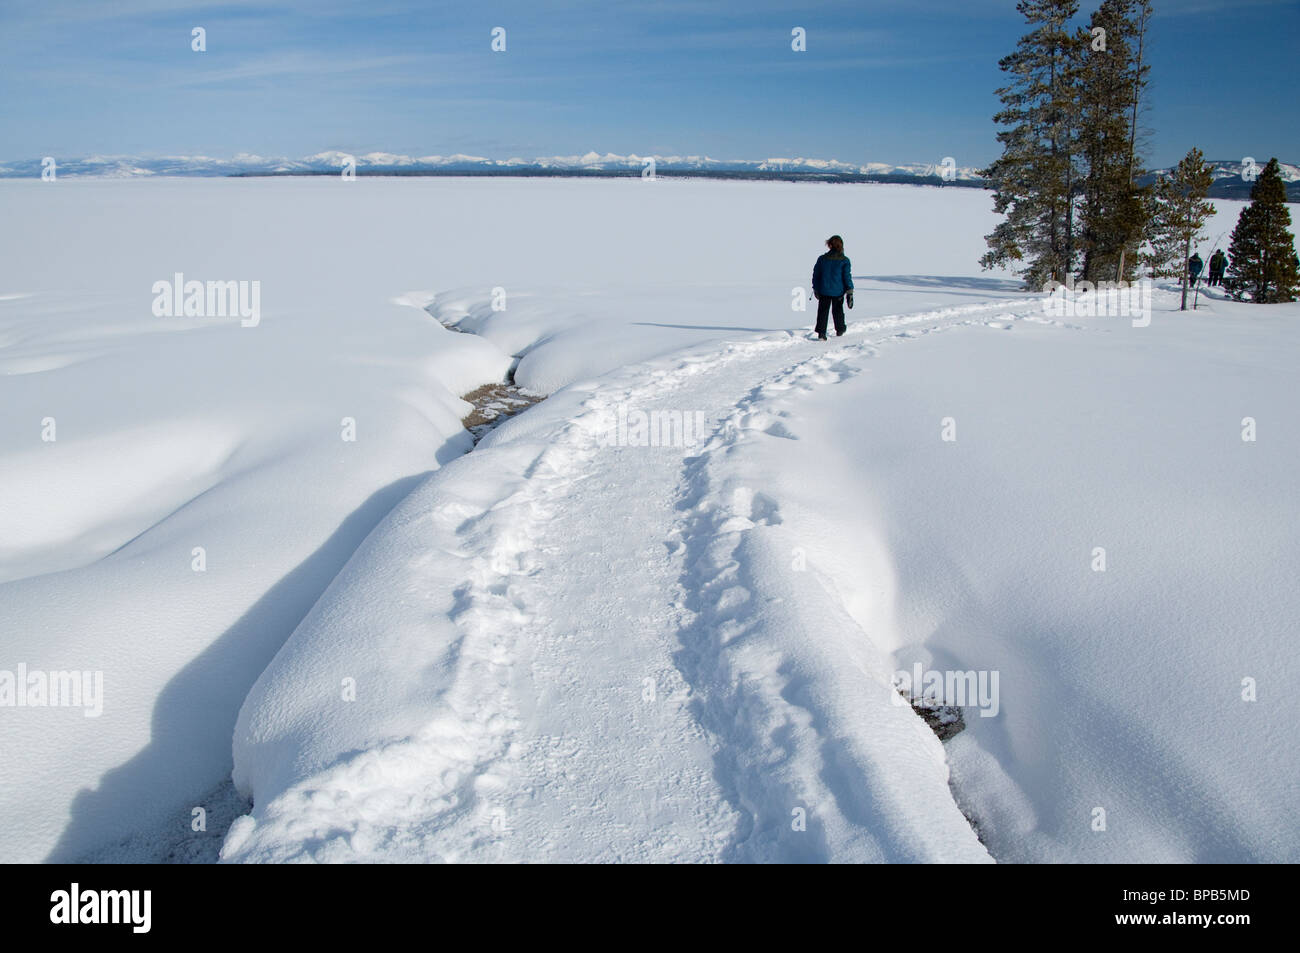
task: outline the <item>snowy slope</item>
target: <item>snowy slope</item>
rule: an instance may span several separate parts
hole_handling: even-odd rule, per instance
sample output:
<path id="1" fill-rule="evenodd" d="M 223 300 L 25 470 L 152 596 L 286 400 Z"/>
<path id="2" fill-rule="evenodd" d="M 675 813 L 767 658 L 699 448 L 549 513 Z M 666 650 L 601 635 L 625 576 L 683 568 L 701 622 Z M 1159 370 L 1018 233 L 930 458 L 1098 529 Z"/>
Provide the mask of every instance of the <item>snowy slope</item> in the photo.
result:
<path id="1" fill-rule="evenodd" d="M 892 704 L 887 660 L 842 611 L 822 611 L 808 628 L 806 595 L 785 571 L 781 550 L 750 552 L 746 532 L 781 522 L 766 498 L 716 485 L 711 466 L 755 423 L 727 415 L 739 387 L 770 376 L 774 389 L 835 376 L 836 359 L 810 358 L 804 335 L 782 332 L 664 359 L 571 387 L 490 435 L 476 451 L 427 480 L 368 541 L 252 690 L 236 730 L 236 783 L 255 798 L 257 811 L 231 829 L 224 856 L 244 861 L 509 860 L 835 860 L 974 861 L 988 858 L 948 794 L 942 747 L 910 709 Z M 703 415 L 712 449 L 702 457 L 683 457 L 690 447 L 603 446 L 622 406 Z M 792 829 L 796 811 L 806 816 L 806 829 Z"/>
<path id="2" fill-rule="evenodd" d="M 1241 677 L 1283 686 L 1298 673 L 1282 632 L 1299 607 L 1286 581 L 1300 570 L 1300 549 L 1287 531 L 1296 493 L 1287 475 L 1300 436 L 1276 411 L 1292 402 L 1300 307 L 1176 316 L 1174 294 L 1160 294 L 1150 329 L 1108 319 L 1048 320 L 1037 303 L 992 301 L 856 323 L 844 344 L 819 345 L 796 333 L 753 334 L 574 385 L 491 435 L 476 453 L 435 473 L 374 535 L 249 694 L 236 731 L 236 779 L 257 807 L 230 830 L 227 860 L 987 860 L 955 803 L 963 804 L 1000 860 L 1073 861 L 1295 860 L 1293 754 L 1276 735 L 1296 705 L 1276 696 L 1266 706 L 1240 700 Z M 954 802 L 940 745 L 910 709 L 893 703 L 891 676 L 919 662 L 928 669 L 998 671 L 1001 697 L 988 718 L 968 708 L 966 731 L 949 746 L 957 781 Z M 621 408 L 701 413 L 707 436 L 695 446 L 606 446 Z M 1273 421 L 1267 446 L 1244 445 L 1234 407 L 1261 408 Z M 1113 562 L 1104 576 L 1089 569 L 1094 543 L 1107 543 Z M 953 414 L 962 430 L 955 445 L 940 441 L 941 419 Z M 1093 830 L 1097 806 L 1108 811 L 1106 830 Z M 1227 317 L 1249 325 L 1224 333 Z"/>
<path id="3" fill-rule="evenodd" d="M 1158 294 L 1152 328 L 1106 318 L 1050 319 L 1036 300 L 993 294 L 987 280 L 859 281 L 863 310 L 846 343 L 823 353 L 801 335 L 748 333 L 571 386 L 491 435 L 478 452 L 435 474 L 374 536 L 256 685 L 236 728 L 236 780 L 257 806 L 231 829 L 223 856 L 240 861 L 303 859 L 971 860 L 985 858 L 955 804 L 963 804 L 997 857 L 1010 860 L 1294 860 L 1294 748 L 1279 757 L 1277 730 L 1295 706 L 1241 701 L 1242 676 L 1284 685 L 1295 673 L 1282 632 L 1297 608 L 1282 582 L 1300 569 L 1300 552 L 1286 534 L 1296 433 L 1283 421 L 1266 451 L 1246 458 L 1231 403 L 1277 410 L 1293 403 L 1297 307 L 1175 315 L 1173 292 Z M 890 693 L 893 674 L 918 662 L 929 668 L 1006 673 L 991 718 L 968 708 L 967 731 L 952 743 L 955 801 L 934 736 Z M 494 314 L 488 299 L 452 294 L 435 298 L 433 312 L 563 372 L 576 345 L 546 360 L 546 345 L 565 330 L 559 301 L 538 294 L 525 308 Z M 604 446 L 621 409 L 701 415 L 707 437 L 693 447 Z M 875 309 L 930 286 L 966 302 L 892 317 Z M 1100 536 L 1125 558 L 1101 577 L 1088 564 Z M 387 657 L 423 675 L 392 695 Z M 1188 535 L 1188 519 L 1217 518 L 1215 544 Z M 946 414 L 962 421 L 964 441 L 945 447 L 938 432 Z M 1202 624 L 1189 627 L 1187 606 L 1202 607 Z M 636 314 L 641 295 L 612 310 Z"/>
<path id="4" fill-rule="evenodd" d="M 829 230 L 847 231 L 862 262 L 900 274 L 926 259 L 941 272 L 968 266 L 975 246 L 969 234 L 939 237 L 912 216 L 957 208 L 982 224 L 993 218 L 977 193 L 910 198 L 921 190 L 682 182 L 490 180 L 78 180 L 0 183 L 6 228 L 0 247 L 0 568 L 0 670 L 102 671 L 105 709 L 98 719 L 55 708 L 0 709 L 0 859 L 154 858 L 211 854 L 189 831 L 193 807 L 227 810 L 238 809 L 224 792 L 236 712 L 257 676 L 367 533 L 423 474 L 469 449 L 456 396 L 503 375 L 516 352 L 535 350 L 524 375 L 545 388 L 751 327 L 789 327 L 791 287 L 806 284 L 811 255 Z M 563 341 L 524 340 L 517 351 L 440 328 L 410 289 L 458 287 L 481 302 L 499 285 L 522 318 L 531 293 L 551 318 L 586 324 Z M 152 315 L 153 284 L 181 271 L 187 279 L 261 282 L 261 317 L 255 328 L 229 318 L 159 318 Z M 662 276 L 645 263 L 672 270 L 679 294 L 666 296 Z M 892 223 L 891 232 L 853 231 L 852 221 Z M 356 420 L 357 441 L 342 441 L 344 417 Z M 41 440 L 44 419 L 56 421 L 56 442 Z M 918 305 L 955 296 L 924 289 Z M 196 547 L 205 551 L 206 571 L 193 571 Z M 658 301 L 626 308 L 648 293 Z"/>
<path id="5" fill-rule="evenodd" d="M 392 243 L 372 247 L 335 237 L 312 247 L 305 238 L 365 220 L 376 209 L 357 195 L 261 189 L 247 182 L 236 190 L 201 182 L 5 183 L 0 193 L 6 224 L 0 250 L 0 632 L 0 669 L 102 672 L 103 715 L 89 718 L 74 709 L 0 708 L 0 860 L 70 859 L 143 830 L 163 845 L 162 827 L 188 836 L 188 813 L 228 776 L 234 715 L 255 678 L 366 534 L 425 472 L 469 449 L 459 394 L 504 374 L 510 360 L 483 341 L 445 331 L 419 309 L 391 303 L 391 289 L 417 285 L 424 272 L 417 227 L 394 229 Z M 238 317 L 154 317 L 152 285 L 178 271 L 195 279 L 261 280 L 261 323 L 243 328 Z M 375 276 L 373 286 L 345 280 L 354 268 Z M 344 417 L 356 421 L 356 441 L 344 441 Z"/>
<path id="6" fill-rule="evenodd" d="M 1009 326 L 891 341 L 869 360 L 845 361 L 863 372 L 801 400 L 763 405 L 769 415 L 787 407 L 795 454 L 771 441 L 754 452 L 753 472 L 782 474 L 777 496 L 793 545 L 808 546 L 838 599 L 900 670 L 998 672 L 1000 707 L 991 718 L 967 713 L 967 729 L 948 745 L 959 801 L 979 822 L 990 850 L 999 860 L 1035 862 L 1295 862 L 1300 854 L 1293 818 L 1300 807 L 1293 782 L 1300 764 L 1285 729 L 1300 713 L 1288 687 L 1300 672 L 1289 638 L 1300 608 L 1294 462 L 1300 454 L 1300 431 L 1284 409 L 1296 403 L 1295 365 L 1300 356 L 1300 305 L 1257 311 L 1218 302 L 1193 316 L 1157 311 L 1149 328 L 1085 318 L 1077 330 L 1003 320 Z M 1244 443 L 1241 418 L 1253 415 L 1268 435 Z M 941 420 L 955 419 L 957 441 L 941 441 Z M 1243 701 L 1243 679 L 1257 683 L 1259 701 Z M 1106 549 L 1105 572 L 1094 571 L 1096 546 Z"/>
<path id="7" fill-rule="evenodd" d="M 949 744 L 958 797 L 949 794 L 944 749 L 889 689 L 894 667 L 930 655 L 982 667 L 987 656 L 930 622 L 954 575 L 975 585 L 977 609 L 1013 603 L 1017 593 L 977 567 L 989 500 L 955 508 L 949 533 L 927 527 L 904 490 L 943 477 L 870 452 L 876 439 L 907 437 L 875 404 L 921 407 L 950 378 L 975 416 L 1006 415 L 1043 389 L 1042 413 L 1082 414 L 1096 453 L 1095 478 L 1124 513 L 1136 504 L 1105 476 L 1133 453 L 1106 428 L 1146 396 L 1144 371 L 1191 381 L 1230 377 L 1279 440 L 1238 494 L 1197 450 L 1170 443 L 1160 480 L 1213 487 L 1197 510 L 1250 527 L 1260 500 L 1294 503 L 1272 453 L 1291 449 L 1275 408 L 1295 403 L 1264 357 L 1290 360 L 1289 324 L 1213 303 L 1244 337 L 1224 338 L 1211 319 L 1168 319 L 1177 336 L 1117 359 L 1111 330 L 1040 324 L 1033 297 L 973 268 L 993 218 L 982 192 L 887 187 L 669 181 L 369 180 L 85 181 L 0 184 L 7 229 L 0 299 L 0 576 L 1 668 L 96 669 L 105 675 L 104 715 L 57 709 L 0 711 L 0 860 L 200 855 L 188 830 L 192 807 L 213 804 L 231 768 L 256 805 L 227 838 L 228 858 L 988 859 L 956 804 L 975 814 L 996 857 L 1083 857 L 1057 777 L 1106 777 L 1108 801 L 1176 856 L 1295 856 L 1289 834 L 1259 847 L 1292 805 L 1270 772 L 1257 784 L 1233 757 L 1214 770 L 1188 753 L 1193 730 L 1221 755 L 1225 728 L 1212 709 L 1167 725 L 1153 705 L 1120 706 L 1110 723 L 1121 740 L 1159 722 L 1160 740 L 1108 749 L 1142 753 L 1208 806 L 1174 834 L 1174 807 L 1131 757 L 1101 772 L 1096 738 L 1066 730 L 1050 693 L 1091 701 L 1107 689 L 1102 664 L 1134 640 L 1123 624 L 1065 680 L 1014 615 L 998 615 L 1005 707 Z M 861 290 L 849 342 L 824 354 L 790 330 L 811 320 L 790 305 L 830 231 L 844 233 Z M 1289 675 L 1274 626 L 1289 604 L 1254 614 L 1207 586 L 1206 551 L 1193 548 L 1169 592 L 1223 627 L 1235 612 L 1261 683 Z M 178 270 L 193 278 L 262 281 L 262 321 L 152 317 L 150 285 Z M 495 432 L 470 455 L 456 395 L 500 376 L 517 359 L 516 379 L 551 398 Z M 705 447 L 602 447 L 590 437 L 621 405 L 704 416 Z M 1035 519 L 1051 520 L 1060 448 L 1010 439 L 975 454 L 987 474 L 1013 455 Z M 1175 699 L 1206 666 L 1223 666 L 1232 641 L 1201 632 L 1170 679 Z M 1286 749 L 1238 724 L 1239 754 L 1295 774 Z M 1164 499 L 1147 545 L 1164 568 L 1185 541 Z M 1041 613 L 1079 624 L 1078 596 L 1042 571 Z M 1083 408 L 1068 386 L 1082 363 L 1116 384 Z M 1259 566 L 1246 529 L 1231 539 L 1241 587 Z M 1278 575 L 1295 569 L 1281 540 L 1261 537 Z M 840 486 L 833 507 L 805 496 L 814 479 Z M 1077 768 L 1035 756 L 1060 743 Z M 1130 604 L 1149 575 L 1116 584 Z M 979 614 L 956 600 L 954 632 Z M 895 366 L 887 394 L 862 387 Z M 342 417 L 358 421 L 358 441 L 341 441 Z M 40 440 L 45 417 L 58 419 L 58 441 Z M 192 571 L 193 547 L 206 548 L 207 572 Z M 796 547 L 815 572 L 791 572 Z M 935 489 L 960 502 L 965 481 Z M 1158 604 L 1141 624 L 1169 623 Z"/>

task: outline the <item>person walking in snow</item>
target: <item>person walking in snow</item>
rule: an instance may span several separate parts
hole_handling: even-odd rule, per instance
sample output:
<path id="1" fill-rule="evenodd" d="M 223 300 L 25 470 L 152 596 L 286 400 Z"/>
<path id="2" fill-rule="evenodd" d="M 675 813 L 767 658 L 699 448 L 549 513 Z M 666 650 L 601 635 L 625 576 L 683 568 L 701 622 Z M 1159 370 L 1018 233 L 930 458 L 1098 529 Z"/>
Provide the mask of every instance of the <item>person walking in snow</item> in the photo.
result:
<path id="1" fill-rule="evenodd" d="M 1188 261 L 1187 265 L 1190 282 L 1194 287 L 1203 269 L 1203 262 L 1198 253 L 1194 253 Z"/>
<path id="2" fill-rule="evenodd" d="M 1227 262 L 1227 258 L 1221 250 L 1216 249 L 1209 262 L 1209 279 L 1208 284 L 1211 286 L 1221 285 L 1226 270 Z"/>
<path id="3" fill-rule="evenodd" d="M 848 307 L 853 308 L 853 286 L 850 261 L 844 254 L 843 239 L 838 235 L 833 235 L 825 241 L 829 251 L 816 260 L 812 277 L 812 291 L 818 302 L 816 332 L 819 340 L 827 340 L 828 313 L 832 313 L 837 337 L 845 333 L 844 303 L 847 295 Z"/>

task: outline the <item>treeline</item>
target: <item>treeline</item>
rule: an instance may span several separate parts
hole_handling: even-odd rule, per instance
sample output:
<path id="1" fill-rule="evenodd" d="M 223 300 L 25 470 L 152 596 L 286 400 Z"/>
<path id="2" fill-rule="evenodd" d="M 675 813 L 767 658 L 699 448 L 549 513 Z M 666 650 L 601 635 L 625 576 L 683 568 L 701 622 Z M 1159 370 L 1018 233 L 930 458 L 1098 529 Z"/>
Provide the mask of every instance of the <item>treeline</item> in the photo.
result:
<path id="1" fill-rule="evenodd" d="M 1193 148 L 1175 169 L 1153 181 L 1143 165 L 1141 120 L 1149 76 L 1149 34 L 1153 13 L 1152 0 L 1103 0 L 1084 26 L 1072 25 L 1079 12 L 1079 0 L 1022 0 L 1016 5 L 1030 29 L 998 64 L 1009 80 L 997 91 L 1003 108 L 994 116 L 1003 155 L 979 174 L 993 185 L 995 210 L 1005 217 L 986 238 L 988 249 L 981 266 L 1016 268 L 1030 289 L 1077 280 L 1091 283 L 1133 281 L 1140 275 L 1188 277 L 1186 263 L 1213 208 L 1206 200 L 1214 179 L 1199 150 Z M 1261 301 L 1293 301 L 1298 281 L 1286 192 L 1275 158 L 1261 172 L 1234 235 L 1225 285 L 1234 296 Z"/>

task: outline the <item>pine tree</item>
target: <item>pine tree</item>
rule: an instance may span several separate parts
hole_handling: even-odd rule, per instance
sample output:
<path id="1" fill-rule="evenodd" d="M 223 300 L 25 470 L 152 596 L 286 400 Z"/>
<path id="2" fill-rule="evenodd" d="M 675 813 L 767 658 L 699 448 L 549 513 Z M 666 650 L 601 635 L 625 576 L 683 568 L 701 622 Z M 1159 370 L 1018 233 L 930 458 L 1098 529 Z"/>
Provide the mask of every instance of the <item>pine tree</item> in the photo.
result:
<path id="1" fill-rule="evenodd" d="M 1136 50 L 1133 77 L 1133 94 L 1130 105 L 1130 124 L 1128 161 L 1129 183 L 1131 191 L 1138 176 L 1138 124 L 1143 94 L 1146 86 L 1146 77 L 1150 68 L 1145 59 L 1147 27 L 1154 13 L 1150 0 L 1140 0 L 1134 25 L 1136 33 Z M 1133 192 L 1133 197 L 1138 206 L 1133 220 L 1139 231 L 1130 235 L 1130 244 L 1121 250 L 1119 272 L 1122 280 L 1128 280 L 1130 261 L 1136 264 L 1139 260 L 1139 250 L 1144 232 L 1149 225 L 1150 193 L 1146 187 Z"/>
<path id="2" fill-rule="evenodd" d="M 1020 40 L 1015 51 L 1002 59 L 998 66 L 1012 78 L 998 93 L 1004 108 L 993 118 L 1006 128 L 996 134 L 1005 151 L 982 175 L 993 183 L 995 211 L 1006 216 L 985 239 L 990 249 L 980 260 L 985 269 L 1024 261 L 1022 276 L 1028 289 L 1043 287 L 1050 280 L 1064 282 L 1075 261 L 1074 197 L 1078 188 L 1076 157 L 1079 118 L 1074 90 L 1082 50 L 1080 38 L 1066 27 L 1078 10 L 1078 0 L 1020 0 L 1016 8 L 1034 29 Z"/>
<path id="3" fill-rule="evenodd" d="M 1142 61 L 1146 28 L 1152 12 L 1149 0 L 1104 0 L 1080 38 L 1084 53 L 1078 77 L 1080 112 L 1080 151 L 1087 168 L 1080 211 L 1081 278 L 1093 282 L 1132 279 L 1137 262 L 1135 253 L 1146 225 L 1148 205 L 1142 189 L 1133 184 L 1140 173 L 1137 151 L 1137 115 L 1149 68 Z"/>
<path id="4" fill-rule="evenodd" d="M 1149 208 L 1151 221 L 1148 237 L 1150 248 L 1145 257 L 1154 277 L 1181 276 L 1182 294 L 1181 310 L 1186 310 L 1188 285 L 1187 263 L 1193 243 L 1205 237 L 1199 234 L 1215 208 L 1205 199 L 1213 181 L 1212 170 L 1206 165 L 1199 149 L 1193 148 L 1168 175 L 1157 182 L 1153 191 Z"/>
<path id="5" fill-rule="evenodd" d="M 1280 177 L 1278 160 L 1273 157 L 1261 172 L 1251 191 L 1251 203 L 1242 210 L 1232 236 L 1228 254 L 1230 263 L 1224 287 L 1238 300 L 1248 293 L 1251 301 L 1262 303 L 1286 302 L 1295 300 L 1300 277 L 1297 273 L 1294 238 L 1289 229 L 1291 222 L 1286 202 L 1285 186 Z"/>

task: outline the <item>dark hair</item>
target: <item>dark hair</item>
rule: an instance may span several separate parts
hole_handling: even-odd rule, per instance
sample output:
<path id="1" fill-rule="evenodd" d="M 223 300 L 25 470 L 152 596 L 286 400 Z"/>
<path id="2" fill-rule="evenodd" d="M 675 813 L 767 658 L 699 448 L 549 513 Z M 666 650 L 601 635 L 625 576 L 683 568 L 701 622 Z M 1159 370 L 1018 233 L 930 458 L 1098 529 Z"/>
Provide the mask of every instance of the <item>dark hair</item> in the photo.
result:
<path id="1" fill-rule="evenodd" d="M 843 255 L 844 251 L 843 240 L 840 235 L 833 235 L 825 241 L 832 254 L 837 255 Z"/>

